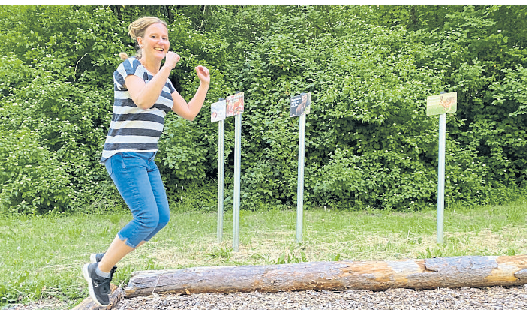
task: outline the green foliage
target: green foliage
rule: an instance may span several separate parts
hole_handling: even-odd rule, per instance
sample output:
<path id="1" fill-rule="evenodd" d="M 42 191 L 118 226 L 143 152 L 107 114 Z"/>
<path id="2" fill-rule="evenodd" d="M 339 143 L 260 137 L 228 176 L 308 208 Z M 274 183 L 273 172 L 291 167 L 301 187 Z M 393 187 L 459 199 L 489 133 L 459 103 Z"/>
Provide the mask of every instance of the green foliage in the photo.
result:
<path id="1" fill-rule="evenodd" d="M 227 260 L 227 261 L 231 259 L 233 249 L 231 248 L 220 248 L 208 254 L 212 259 L 219 258 L 223 260 Z"/>
<path id="2" fill-rule="evenodd" d="M 317 182 L 314 187 L 315 196 L 322 197 L 321 203 L 328 206 L 353 209 L 378 208 L 400 209 L 400 205 L 412 210 L 417 210 L 429 206 L 430 202 L 434 200 L 436 182 L 435 171 L 425 166 L 421 162 L 402 153 L 383 151 L 378 151 L 362 156 L 353 155 L 348 151 L 337 149 L 331 157 L 331 161 L 320 170 L 316 175 Z"/>
<path id="3" fill-rule="evenodd" d="M 93 15 L 84 10 L 71 11 L 68 7 L 54 7 L 47 10 L 43 7 L 15 7 L 5 8 L 13 14 L 6 14 L 5 27 L 9 30 L 2 36 L 15 47 L 16 56 L 7 50 L 0 68 L 0 73 L 6 77 L 2 86 L 3 103 L 0 115 L 2 132 L 17 132 L 17 134 L 3 136 L 7 152 L 20 149 L 20 155 L 12 155 L 9 162 L 18 161 L 7 169 L 11 175 L 20 174 L 25 178 L 9 180 L 2 189 L 2 209 L 24 212 L 43 212 L 56 209 L 61 211 L 81 208 L 86 209 L 101 190 L 98 184 L 107 180 L 103 167 L 97 162 L 101 146 L 109 124 L 112 94 L 109 88 L 99 90 L 97 81 L 93 76 L 103 74 L 110 78 L 113 70 L 105 73 L 99 70 L 98 66 L 107 68 L 109 63 L 102 60 L 116 58 L 109 55 L 91 58 L 91 64 L 87 66 L 81 63 L 100 49 L 117 50 L 113 39 L 101 33 L 113 34 L 103 27 L 108 26 L 111 20 L 104 10 L 96 8 Z M 26 19 L 19 33 L 6 22 L 16 18 L 20 21 Z M 18 165 L 27 169 L 16 172 L 10 171 Z M 22 30 L 34 35 L 29 38 L 22 36 Z M 82 38 L 82 43 L 72 45 L 71 39 L 78 40 Z M 117 63 L 115 59 L 110 61 L 113 68 Z M 100 40 L 90 42 L 88 37 Z M 27 41 L 25 48 L 19 45 Z M 35 31 L 49 30 L 40 34 Z M 31 172 L 25 171 L 32 167 Z M 29 207 L 22 203 L 29 203 Z M 22 191 L 26 197 L 21 196 Z"/>
<path id="4" fill-rule="evenodd" d="M 507 186 L 513 188 L 525 186 L 526 162 L 525 143 L 527 57 L 525 28 L 527 9 L 521 6 L 110 6 L 3 6 L 0 11 L 0 37 L 4 43 L 0 48 L 0 124 L 2 159 L 1 210 L 15 212 L 46 212 L 52 210 L 89 210 L 122 203 L 99 159 L 112 112 L 112 74 L 120 61 L 116 54 L 123 51 L 133 56 L 135 43 L 127 35 L 127 25 L 138 17 L 148 15 L 159 16 L 167 21 L 172 49 L 183 57 L 170 78 L 183 97 L 190 100 L 199 84 L 194 69 L 199 63 L 211 69 L 212 80 L 205 105 L 193 123 L 168 114 L 157 158 L 171 200 L 183 209 L 196 208 L 214 209 L 213 195 L 198 195 L 200 185 L 215 193 L 213 181 L 217 172 L 217 124 L 210 122 L 209 104 L 242 90 L 246 99 L 242 136 L 242 208 L 256 210 L 276 206 L 294 207 L 296 199 L 298 144 L 298 119 L 289 117 L 289 98 L 301 92 L 311 92 L 313 104 L 306 125 L 305 205 L 309 207 L 327 206 L 413 210 L 435 205 L 437 160 L 437 118 L 425 116 L 426 97 L 444 91 L 458 91 L 458 113 L 448 116 L 447 191 L 447 205 L 490 203 Z M 234 126 L 232 118 L 225 121 L 226 201 L 232 200 Z M 184 188 L 195 197 L 201 197 L 200 203 L 183 198 Z"/>
<path id="5" fill-rule="evenodd" d="M 212 212 L 217 211 L 218 200 L 217 199 L 217 183 L 210 180 L 195 180 L 192 182 L 183 182 L 180 180 L 174 179 L 170 179 L 170 174 L 165 172 L 162 176 L 169 197 L 171 209 L 181 212 L 200 210 L 205 211 L 211 211 Z M 225 205 L 225 209 L 229 209 L 229 205 Z"/>
<path id="6" fill-rule="evenodd" d="M 294 254 L 292 249 L 290 249 L 289 253 L 282 253 L 276 261 L 275 264 L 282 264 L 299 263 L 303 263 L 308 262 L 305 252 L 302 251 L 298 254 Z"/>
<path id="7" fill-rule="evenodd" d="M 432 69 L 416 66 L 416 58 L 422 57 L 417 38 L 404 31 L 387 30 L 380 27 L 373 27 L 361 21 L 350 21 L 341 33 L 313 37 L 310 22 L 316 10 L 309 7 L 298 11 L 290 9 L 288 23 L 278 22 L 260 36 L 266 38 L 251 49 L 244 65 L 238 68 L 239 75 L 237 81 L 242 84 L 249 101 L 244 116 L 244 131 L 252 142 L 244 146 L 244 170 L 242 178 L 244 205 L 252 209 L 260 202 L 293 205 L 296 191 L 298 142 L 297 119 L 289 118 L 287 98 L 303 91 L 311 91 L 313 95 L 312 113 L 307 116 L 306 185 L 308 203 L 315 206 L 328 201 L 336 202 L 343 197 L 348 206 L 368 204 L 380 207 L 400 208 L 405 202 L 420 201 L 424 204 L 430 197 L 430 189 L 424 193 L 425 198 L 415 192 L 404 193 L 405 199 L 385 204 L 378 194 L 392 187 L 404 191 L 401 182 L 412 180 L 408 187 L 414 188 L 413 177 L 398 177 L 400 170 L 408 170 L 410 175 L 423 169 L 423 163 L 416 162 L 412 168 L 401 167 L 400 157 L 418 161 L 420 156 L 431 152 L 427 148 L 432 140 L 432 121 L 423 115 L 424 99 L 432 87 L 438 87 L 441 82 Z M 370 166 L 364 173 L 364 177 L 371 176 L 378 181 L 361 180 L 356 166 L 341 166 L 339 161 L 328 161 L 328 155 L 338 149 L 345 149 L 343 161 L 356 153 L 363 165 Z M 342 192 L 369 193 L 360 198 L 356 195 L 339 197 Z M 333 187 L 337 173 L 343 179 L 339 189 Z M 385 171 L 393 171 L 394 178 L 386 178 Z M 380 181 L 384 181 L 374 190 L 372 186 Z M 347 188 L 352 182 L 357 188 Z M 390 153 L 380 157 L 381 151 Z"/>
<path id="8" fill-rule="evenodd" d="M 159 147 L 160 154 L 162 159 L 161 164 L 168 168 L 165 170 L 172 171 L 171 176 L 177 180 L 203 180 L 206 176 L 205 165 L 208 150 L 199 136 L 194 135 L 194 130 L 195 124 L 186 121 L 180 118 L 170 118 L 165 121 L 165 127 L 166 133 L 164 137 L 161 141 Z"/>
<path id="9" fill-rule="evenodd" d="M 2 186 L 0 194 L 0 212 L 31 213 L 36 213 L 57 208 L 65 210 L 71 202 L 75 192 L 69 187 L 70 177 L 66 172 L 66 165 L 58 160 L 54 154 L 38 144 L 36 135 L 32 132 L 20 130 L 11 135 L 0 137 L 0 157 L 3 163 L 0 169 L 0 182 Z"/>
<path id="10" fill-rule="evenodd" d="M 490 88 L 493 92 L 493 98 L 496 100 L 491 103 L 496 104 L 518 106 L 517 110 L 513 112 L 510 116 L 518 117 L 522 114 L 527 114 L 527 108 L 527 69 L 519 65 L 514 68 L 503 69 L 504 76 L 503 80 L 493 83 Z"/>

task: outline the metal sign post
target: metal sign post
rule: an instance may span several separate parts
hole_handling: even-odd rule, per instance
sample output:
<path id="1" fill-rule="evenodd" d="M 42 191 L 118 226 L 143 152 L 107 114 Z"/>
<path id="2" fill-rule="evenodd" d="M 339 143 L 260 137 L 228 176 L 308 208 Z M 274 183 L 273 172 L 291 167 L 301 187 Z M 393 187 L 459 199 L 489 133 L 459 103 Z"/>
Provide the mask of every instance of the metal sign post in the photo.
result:
<path id="1" fill-rule="evenodd" d="M 241 143 L 242 121 L 242 113 L 244 110 L 244 92 L 238 92 L 237 94 L 227 97 L 227 116 L 235 116 L 235 139 L 234 162 L 234 181 L 233 204 L 233 251 L 239 251 L 239 221 L 240 199 L 240 182 L 241 160 Z"/>
<path id="2" fill-rule="evenodd" d="M 299 148 L 298 171 L 297 198 L 297 208 L 296 231 L 296 242 L 301 244 L 302 240 L 303 218 L 303 201 L 304 179 L 305 153 L 305 122 L 306 114 L 310 112 L 311 100 L 311 93 L 302 93 L 299 95 L 291 98 L 290 111 L 290 116 L 299 116 Z"/>
<path id="3" fill-rule="evenodd" d="M 234 163 L 234 177 L 233 218 L 233 250 L 238 252 L 239 248 L 239 219 L 240 197 L 240 181 L 241 159 L 241 135 L 242 115 L 238 113 L 235 117 L 235 140 Z"/>
<path id="4" fill-rule="evenodd" d="M 226 103 L 224 99 L 220 98 L 218 102 L 211 105 L 211 122 L 218 122 L 218 217 L 217 234 L 218 242 L 222 241 L 223 226 L 224 208 L 224 120 L 226 116 Z"/>
<path id="5" fill-rule="evenodd" d="M 443 243 L 444 209 L 444 199 L 445 177 L 445 165 L 446 131 L 446 113 L 455 113 L 457 109 L 457 92 L 449 93 L 440 92 L 442 93 L 437 96 L 429 96 L 427 99 L 427 116 L 436 115 L 440 114 L 439 121 L 439 131 L 438 154 L 438 179 L 437 202 L 437 243 Z"/>
<path id="6" fill-rule="evenodd" d="M 218 122 L 218 175 L 218 225 L 217 230 L 218 242 L 222 242 L 223 225 L 224 203 L 224 119 Z"/>
<path id="7" fill-rule="evenodd" d="M 297 199 L 297 210 L 296 233 L 296 242 L 301 244 L 302 240 L 303 214 L 303 200 L 304 178 L 304 173 L 305 151 L 305 121 L 306 115 L 304 114 L 299 117 L 299 149 L 298 172 Z"/>
<path id="8" fill-rule="evenodd" d="M 437 202 L 437 243 L 443 243 L 443 223 L 444 203 L 445 169 L 445 159 L 446 137 L 446 113 L 440 114 L 439 123 L 439 130 L 438 163 L 438 179 Z"/>

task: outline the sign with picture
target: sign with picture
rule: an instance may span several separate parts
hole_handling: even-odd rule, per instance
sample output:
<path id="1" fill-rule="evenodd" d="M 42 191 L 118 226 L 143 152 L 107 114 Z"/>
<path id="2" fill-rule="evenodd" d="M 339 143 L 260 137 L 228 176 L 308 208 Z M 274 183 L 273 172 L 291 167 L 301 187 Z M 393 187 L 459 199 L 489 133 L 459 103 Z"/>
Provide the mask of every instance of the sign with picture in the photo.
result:
<path id="1" fill-rule="evenodd" d="M 455 113 L 457 110 L 457 92 L 452 92 L 450 93 L 446 93 L 438 95 L 432 96 L 427 97 L 427 110 L 426 112 L 427 116 L 438 115 L 446 113 Z"/>
<path id="2" fill-rule="evenodd" d="M 300 116 L 304 114 L 308 114 L 310 112 L 311 98 L 311 93 L 309 92 L 307 93 L 302 93 L 299 95 L 295 96 L 291 98 L 290 107 L 290 115 L 291 117 L 296 116 Z"/>
<path id="3" fill-rule="evenodd" d="M 217 122 L 225 119 L 226 117 L 226 101 L 221 99 L 217 102 L 211 105 L 211 122 Z"/>
<path id="4" fill-rule="evenodd" d="M 240 92 L 233 95 L 227 97 L 226 110 L 226 115 L 227 117 L 232 116 L 243 113 L 244 109 L 244 92 Z"/>

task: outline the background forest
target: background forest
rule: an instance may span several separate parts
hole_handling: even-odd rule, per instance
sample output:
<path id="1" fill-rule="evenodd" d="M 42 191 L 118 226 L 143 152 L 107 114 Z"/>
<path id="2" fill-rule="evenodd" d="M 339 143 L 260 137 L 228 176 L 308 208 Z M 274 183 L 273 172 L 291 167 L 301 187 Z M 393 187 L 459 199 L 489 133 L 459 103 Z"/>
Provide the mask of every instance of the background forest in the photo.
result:
<path id="1" fill-rule="evenodd" d="M 426 117 L 426 97 L 444 92 L 458 92 L 458 112 L 447 117 L 446 206 L 486 204 L 501 201 L 525 188 L 527 171 L 526 124 L 527 114 L 527 6 L 0 6 L 0 213 L 86 212 L 95 209 L 110 209 L 123 203 L 99 160 L 112 113 L 112 74 L 120 62 L 119 51 L 133 55 L 136 48 L 127 33 L 128 24 L 140 16 L 158 16 L 168 22 L 171 46 L 182 58 L 170 78 L 180 93 L 189 101 L 200 83 L 192 69 L 200 63 L 211 69 L 211 85 L 205 106 L 193 123 L 173 114 L 168 115 L 157 158 L 173 209 L 216 209 L 217 145 L 217 124 L 210 122 L 210 104 L 242 90 L 245 94 L 242 141 L 241 208 L 252 210 L 295 207 L 298 146 L 298 118 L 289 117 L 289 99 L 302 92 L 312 92 L 312 107 L 306 121 L 305 205 L 309 208 L 324 206 L 354 209 L 369 208 L 403 210 L 417 210 L 436 205 L 438 116 Z M 234 118 L 225 120 L 226 206 L 232 205 Z"/>

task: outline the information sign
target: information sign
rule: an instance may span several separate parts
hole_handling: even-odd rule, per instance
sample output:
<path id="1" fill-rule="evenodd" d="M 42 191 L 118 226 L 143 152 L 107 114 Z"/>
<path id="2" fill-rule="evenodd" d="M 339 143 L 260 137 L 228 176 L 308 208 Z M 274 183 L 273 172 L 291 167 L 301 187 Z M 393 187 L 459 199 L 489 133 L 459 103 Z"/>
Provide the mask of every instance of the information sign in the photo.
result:
<path id="1" fill-rule="evenodd" d="M 217 122 L 225 119 L 226 117 L 226 102 L 225 100 L 221 100 L 217 102 L 212 104 L 211 105 L 211 122 Z"/>
<path id="2" fill-rule="evenodd" d="M 450 93 L 446 93 L 427 97 L 427 110 L 426 112 L 427 116 L 438 115 L 446 113 L 455 113 L 457 109 L 457 92 L 452 92 Z"/>
<path id="3" fill-rule="evenodd" d="M 300 116 L 304 114 L 308 114 L 310 112 L 311 100 L 311 94 L 310 92 L 308 93 L 302 93 L 299 95 L 295 96 L 291 98 L 290 109 L 290 116 Z"/>
<path id="4" fill-rule="evenodd" d="M 228 117 L 237 115 L 243 112 L 244 110 L 244 94 L 243 92 L 239 92 L 234 95 L 229 96 L 225 99 L 227 99 L 226 116 Z"/>

